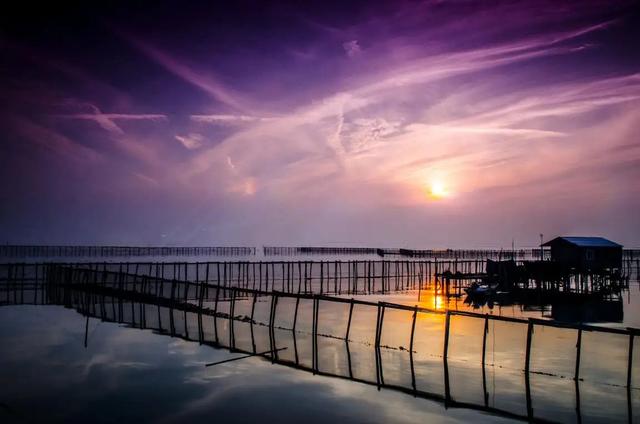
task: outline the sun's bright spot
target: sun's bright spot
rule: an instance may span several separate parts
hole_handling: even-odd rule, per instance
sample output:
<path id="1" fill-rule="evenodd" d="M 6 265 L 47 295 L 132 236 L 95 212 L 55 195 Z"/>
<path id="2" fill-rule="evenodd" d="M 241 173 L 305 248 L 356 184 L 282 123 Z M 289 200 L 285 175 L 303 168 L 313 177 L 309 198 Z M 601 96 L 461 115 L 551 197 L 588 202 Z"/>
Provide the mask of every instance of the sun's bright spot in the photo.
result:
<path id="1" fill-rule="evenodd" d="M 432 199 L 437 200 L 445 198 L 449 196 L 449 191 L 445 184 L 441 181 L 431 181 L 429 188 L 429 195 Z"/>
<path id="2" fill-rule="evenodd" d="M 436 294 L 434 297 L 434 304 L 433 306 L 435 310 L 440 310 L 445 309 L 446 305 L 446 303 L 444 297 L 441 295 Z"/>

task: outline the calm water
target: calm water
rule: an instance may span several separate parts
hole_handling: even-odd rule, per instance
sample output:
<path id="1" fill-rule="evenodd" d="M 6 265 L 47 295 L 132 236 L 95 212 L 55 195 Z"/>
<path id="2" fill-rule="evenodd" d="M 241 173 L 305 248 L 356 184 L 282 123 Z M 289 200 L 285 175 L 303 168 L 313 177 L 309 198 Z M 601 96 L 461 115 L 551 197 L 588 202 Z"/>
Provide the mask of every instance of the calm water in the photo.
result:
<path id="1" fill-rule="evenodd" d="M 88 321 L 88 344 L 84 347 L 86 319 L 75 311 L 56 306 L 12 306 L 0 308 L 0 337 L 2 341 L 0 381 L 1 422 L 112 422 L 116 421 L 203 422 L 219 421 L 226 422 L 370 422 L 468 422 L 472 420 L 487 422 L 506 420 L 489 414 L 462 409 L 446 409 L 440 403 L 345 380 L 321 376 L 280 365 L 255 357 L 207 368 L 204 363 L 228 359 L 239 355 L 229 351 L 125 326 L 93 319 Z M 361 367 L 371 366 L 359 360 Z"/>
<path id="2" fill-rule="evenodd" d="M 492 321 L 488 332 L 485 367 L 482 362 L 483 319 L 453 317 L 447 366 L 442 362 L 444 315 L 427 313 L 417 315 L 413 355 L 408 354 L 412 312 L 386 310 L 379 358 L 374 347 L 377 308 L 358 305 L 354 308 L 349 341 L 344 340 L 350 305 L 320 301 L 316 365 L 313 360 L 312 301 L 300 301 L 296 332 L 292 332 L 295 299 L 281 299 L 277 305 L 273 335 L 269 330 L 270 301 L 260 298 L 255 308 L 255 323 L 227 319 L 152 303 L 74 293 L 67 297 L 64 305 L 31 306 L 25 305 L 0 306 L 0 419 L 4 422 L 78 422 L 151 421 L 296 422 L 300 420 L 312 422 L 496 422 L 526 419 L 527 415 L 556 422 L 640 422 L 640 358 L 640 349 L 634 349 L 632 388 L 626 390 L 628 338 L 613 334 L 583 333 L 580 382 L 574 382 L 576 330 L 536 327 L 532 347 L 531 371 L 528 380 L 523 372 L 526 325 Z M 446 299 L 429 290 L 418 301 L 416 292 L 362 298 L 442 309 L 475 309 L 460 299 Z M 623 300 L 624 321 L 597 325 L 640 327 L 638 284 L 634 282 Z M 548 317 L 550 312 L 515 306 L 484 306 L 476 312 L 529 317 Z M 244 352 L 260 352 L 285 348 L 272 357 L 253 357 L 205 368 L 205 364 L 242 356 Z M 250 315 L 252 301 L 239 299 L 233 314 L 238 318 Z M 455 405 L 443 401 L 447 385 Z M 229 302 L 222 302 L 219 312 L 229 312 Z"/>

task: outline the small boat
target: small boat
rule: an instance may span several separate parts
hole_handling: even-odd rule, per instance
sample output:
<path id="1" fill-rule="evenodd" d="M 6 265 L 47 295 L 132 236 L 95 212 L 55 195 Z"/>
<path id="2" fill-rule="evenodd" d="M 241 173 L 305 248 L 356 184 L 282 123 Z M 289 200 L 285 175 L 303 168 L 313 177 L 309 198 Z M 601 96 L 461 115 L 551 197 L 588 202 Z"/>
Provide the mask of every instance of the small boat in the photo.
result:
<path id="1" fill-rule="evenodd" d="M 470 296 L 487 296 L 495 293 L 496 287 L 486 284 L 479 284 L 475 282 L 468 287 L 464 288 L 464 291 Z"/>

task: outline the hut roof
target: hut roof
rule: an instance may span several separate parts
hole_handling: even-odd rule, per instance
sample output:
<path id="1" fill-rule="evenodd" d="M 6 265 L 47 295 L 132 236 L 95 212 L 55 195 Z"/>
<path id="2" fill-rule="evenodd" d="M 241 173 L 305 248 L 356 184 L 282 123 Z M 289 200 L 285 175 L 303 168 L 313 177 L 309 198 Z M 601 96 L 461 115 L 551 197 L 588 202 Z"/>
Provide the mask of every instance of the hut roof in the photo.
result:
<path id="1" fill-rule="evenodd" d="M 541 245 L 544 246 L 550 246 L 559 240 L 569 243 L 576 246 L 583 247 L 621 247 L 623 246 L 607 239 L 600 237 L 570 237 L 564 236 L 562 237 L 557 237 Z"/>

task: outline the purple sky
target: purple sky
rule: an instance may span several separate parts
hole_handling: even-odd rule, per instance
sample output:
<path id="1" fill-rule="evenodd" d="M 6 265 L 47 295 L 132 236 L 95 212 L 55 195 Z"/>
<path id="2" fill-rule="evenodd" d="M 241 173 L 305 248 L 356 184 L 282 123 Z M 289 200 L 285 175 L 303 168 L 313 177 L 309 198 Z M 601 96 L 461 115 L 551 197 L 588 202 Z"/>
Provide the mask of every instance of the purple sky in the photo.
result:
<path id="1" fill-rule="evenodd" d="M 469 2 L 465 1 L 387 2 L 350 2 L 350 6 L 326 3 L 233 2 L 236 6 L 203 6 L 183 1 L 39 8 L 34 3 L 0 18 L 0 75 L 2 137 L 0 143 L 0 243 L 70 243 L 244 245 L 281 244 L 434 247 L 501 247 L 536 245 L 540 235 L 601 235 L 631 246 L 640 246 L 640 17 L 638 2 L 586 1 Z"/>

